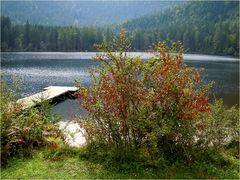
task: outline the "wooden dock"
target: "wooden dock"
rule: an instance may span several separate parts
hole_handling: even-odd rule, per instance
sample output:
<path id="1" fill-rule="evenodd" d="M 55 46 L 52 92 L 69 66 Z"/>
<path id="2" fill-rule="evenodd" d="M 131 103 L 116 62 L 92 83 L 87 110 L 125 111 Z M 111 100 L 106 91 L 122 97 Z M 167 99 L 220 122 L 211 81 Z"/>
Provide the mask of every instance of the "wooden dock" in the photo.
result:
<path id="1" fill-rule="evenodd" d="M 51 100 L 67 93 L 72 92 L 70 93 L 77 91 L 78 89 L 77 87 L 59 86 L 50 86 L 45 88 L 44 87 L 44 91 L 38 93 L 24 98 L 18 100 L 17 102 L 21 104 L 22 104 L 22 109 L 26 109 L 34 106 L 41 103 L 42 102 L 47 100 Z"/>
<path id="2" fill-rule="evenodd" d="M 23 110 L 37 105 L 41 103 L 46 100 L 52 100 L 64 95 L 68 93 L 72 93 L 78 90 L 78 88 L 77 87 L 57 86 L 50 86 L 45 88 L 44 87 L 44 91 L 38 93 L 24 98 L 18 100 L 17 102 L 22 104 L 22 108 Z M 70 146 L 74 146 L 78 147 L 84 145 L 86 142 L 85 135 L 84 137 L 85 130 L 79 126 L 79 124 L 75 122 L 61 121 L 59 123 L 58 121 L 59 127 L 59 128 L 63 130 L 63 132 L 66 136 L 65 140 Z"/>

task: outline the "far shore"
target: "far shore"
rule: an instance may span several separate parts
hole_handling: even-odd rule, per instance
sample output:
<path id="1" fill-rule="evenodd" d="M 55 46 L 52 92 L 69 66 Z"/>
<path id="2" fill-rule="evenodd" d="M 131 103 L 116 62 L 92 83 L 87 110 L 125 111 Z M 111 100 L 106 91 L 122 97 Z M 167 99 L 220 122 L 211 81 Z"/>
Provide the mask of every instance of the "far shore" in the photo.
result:
<path id="1" fill-rule="evenodd" d="M 67 56 L 71 54 L 74 56 L 70 58 L 73 59 L 92 59 L 98 52 L 87 52 L 89 51 L 83 52 L 76 52 L 78 51 L 72 52 L 69 51 L 65 52 L 60 52 L 58 51 L 54 52 L 48 51 L 44 52 L 38 51 L 31 52 L 25 51 L 27 52 L 13 51 L 8 51 L 6 52 L 0 52 L 3 54 L 10 54 L 29 55 L 38 55 L 40 54 L 44 56 L 55 54 L 56 55 L 61 55 L 63 59 L 68 58 L 64 56 L 66 55 Z M 184 55 L 184 60 L 189 61 L 197 60 L 198 61 L 239 61 L 239 57 L 228 56 L 224 56 L 207 54 L 200 54 L 189 53 L 185 54 Z M 130 54 L 130 56 L 139 56 L 143 58 L 143 59 L 147 59 L 152 57 L 152 53 L 146 52 L 126 52 Z M 45 57 L 42 58 L 45 59 Z"/>

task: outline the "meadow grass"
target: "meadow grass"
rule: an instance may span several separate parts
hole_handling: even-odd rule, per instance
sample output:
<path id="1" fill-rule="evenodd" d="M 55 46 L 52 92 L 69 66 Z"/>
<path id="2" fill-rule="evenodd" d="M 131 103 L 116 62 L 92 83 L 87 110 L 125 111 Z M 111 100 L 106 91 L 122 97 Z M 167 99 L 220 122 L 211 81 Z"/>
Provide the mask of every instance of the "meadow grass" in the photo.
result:
<path id="1" fill-rule="evenodd" d="M 1 178 L 4 179 L 26 178 L 35 179 L 70 179 L 81 178 L 86 179 L 101 178 L 116 179 L 114 178 L 127 179 L 137 179 L 142 178 L 146 179 L 151 178 L 202 178 L 226 178 L 235 179 L 239 178 L 239 173 L 238 169 L 239 165 L 239 160 L 230 156 L 226 157 L 229 160 L 222 160 L 220 155 L 216 155 L 213 163 L 212 159 L 208 161 L 206 157 L 194 162 L 190 165 L 185 164 L 184 161 L 179 160 L 173 161 L 162 160 L 158 167 L 154 166 L 145 165 L 144 162 L 133 160 L 132 162 L 127 159 L 123 159 L 119 161 L 119 159 L 113 158 L 114 156 L 112 152 L 104 154 L 104 151 L 97 151 L 94 153 L 87 152 L 85 148 L 68 148 L 70 147 L 54 152 L 47 149 L 38 150 L 33 153 L 32 157 L 24 159 L 15 157 L 9 161 L 8 165 L 1 170 Z"/>

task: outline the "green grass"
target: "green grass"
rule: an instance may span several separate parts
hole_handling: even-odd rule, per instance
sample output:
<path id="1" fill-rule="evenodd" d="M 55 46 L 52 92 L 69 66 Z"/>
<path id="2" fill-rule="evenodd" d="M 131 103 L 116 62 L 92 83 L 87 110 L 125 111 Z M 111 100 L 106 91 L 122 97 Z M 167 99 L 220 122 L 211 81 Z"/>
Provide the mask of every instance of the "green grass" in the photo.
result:
<path id="1" fill-rule="evenodd" d="M 122 177 L 121 174 L 115 173 L 114 174 L 103 167 L 102 165 L 80 160 L 77 156 L 73 157 L 62 157 L 60 160 L 56 161 L 44 158 L 44 152 L 39 152 L 35 153 L 33 157 L 25 160 L 19 159 L 12 160 L 7 168 L 2 169 L 1 178 L 5 179 L 10 178 L 8 179 L 17 178 L 29 178 L 33 179 L 37 178 L 46 179 L 52 178 L 56 179 L 63 178 L 96 178 L 113 177 L 111 178 L 118 177 Z"/>
<path id="2" fill-rule="evenodd" d="M 173 162 L 171 163 L 163 161 L 158 168 L 153 166 L 145 166 L 143 162 L 131 162 L 131 160 L 126 160 L 126 162 L 119 160 L 114 160 L 110 158 L 109 154 L 105 156 L 100 152 L 96 152 L 96 154 L 88 154 L 84 149 L 68 148 L 56 152 L 52 152 L 48 150 L 40 150 L 35 152 L 31 158 L 22 159 L 20 158 L 11 159 L 7 167 L 2 168 L 1 173 L 1 179 L 27 178 L 34 179 L 38 178 L 43 179 L 60 179 L 67 178 L 65 179 L 82 178 L 86 179 L 101 178 L 122 178 L 126 179 L 131 178 L 204 178 L 239 178 L 238 165 L 239 161 L 236 159 L 231 159 L 229 164 L 224 164 L 219 160 L 216 159 L 216 163 L 212 164 L 203 161 L 195 162 L 189 166 L 180 161 Z"/>

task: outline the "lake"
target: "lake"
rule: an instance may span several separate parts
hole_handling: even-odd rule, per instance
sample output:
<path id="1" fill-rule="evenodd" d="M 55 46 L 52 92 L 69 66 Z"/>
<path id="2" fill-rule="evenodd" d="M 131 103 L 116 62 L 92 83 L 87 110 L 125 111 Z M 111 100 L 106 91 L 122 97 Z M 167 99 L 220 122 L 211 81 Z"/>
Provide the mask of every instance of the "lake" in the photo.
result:
<path id="1" fill-rule="evenodd" d="M 96 54 L 93 52 L 70 53 L 60 52 L 22 52 L 12 53 L 6 52 L 8 53 L 1 53 L 1 68 L 4 73 L 2 79 L 11 84 L 13 76 L 22 82 L 21 86 L 22 90 L 20 96 L 23 97 L 30 95 L 43 90 L 43 88 L 51 85 L 66 86 L 74 86 L 74 80 L 81 80 L 82 84 L 86 86 L 90 86 L 88 71 L 89 67 L 99 66 L 99 63 L 91 59 Z M 205 70 L 202 76 L 204 84 L 210 81 L 215 81 L 215 85 L 213 91 L 217 98 L 223 98 L 226 105 L 230 106 L 235 104 L 239 105 L 239 60 L 235 58 L 229 57 L 185 54 L 184 56 L 184 60 L 188 66 L 198 68 L 204 68 Z M 67 118 L 70 114 L 76 114 L 79 106 L 75 100 L 68 100 L 61 103 L 54 107 L 55 111 L 60 112 Z M 138 53 L 131 53 L 130 56 L 140 56 L 145 59 L 149 58 L 151 55 L 147 53 L 136 52 Z M 72 105 L 71 112 L 69 110 L 69 105 Z"/>

